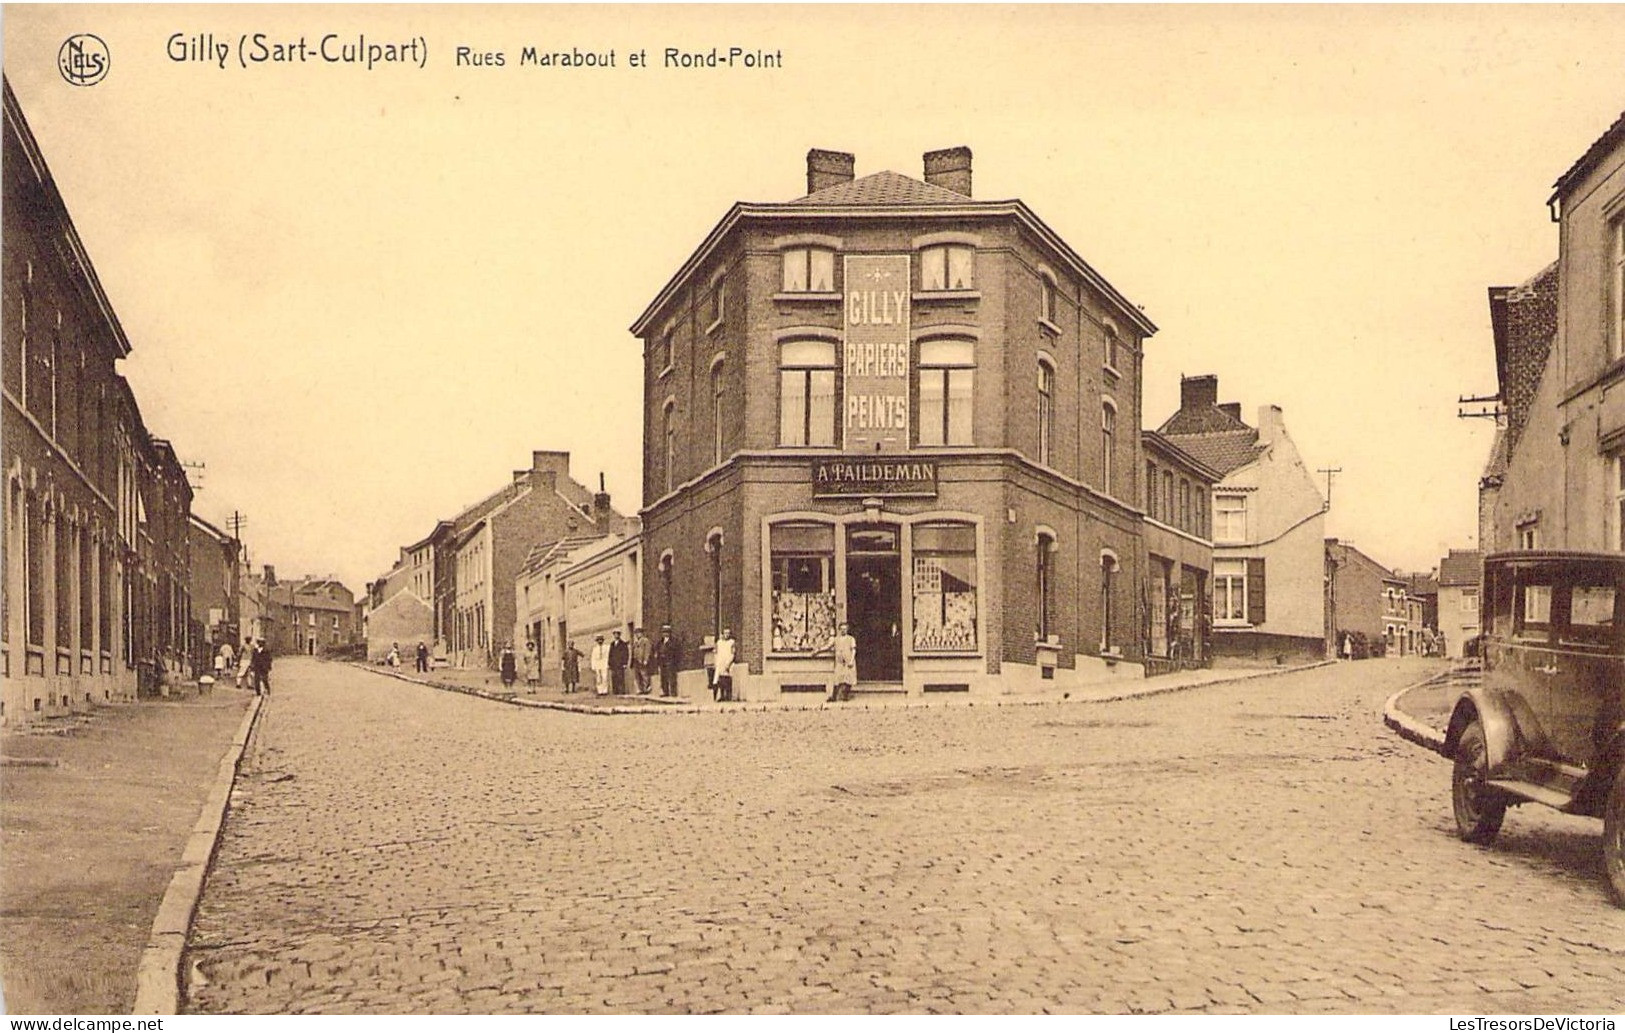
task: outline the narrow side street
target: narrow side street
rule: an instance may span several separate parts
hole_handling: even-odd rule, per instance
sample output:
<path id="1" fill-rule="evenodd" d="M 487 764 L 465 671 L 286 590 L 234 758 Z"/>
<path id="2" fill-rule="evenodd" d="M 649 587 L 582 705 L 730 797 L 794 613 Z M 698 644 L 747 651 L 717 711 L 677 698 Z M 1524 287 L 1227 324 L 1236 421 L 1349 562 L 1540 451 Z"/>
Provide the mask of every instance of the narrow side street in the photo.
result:
<path id="1" fill-rule="evenodd" d="M 1432 669 L 1415 661 L 1372 661 L 1122 703 L 595 718 L 506 706 L 313 661 L 282 662 L 192 933 L 190 1012 L 1580 1012 L 1618 1009 L 1625 928 L 1601 889 L 1598 824 L 1529 807 L 1514 813 L 1493 850 L 1464 845 L 1453 835 L 1446 763 L 1382 728 L 1382 699 Z"/>

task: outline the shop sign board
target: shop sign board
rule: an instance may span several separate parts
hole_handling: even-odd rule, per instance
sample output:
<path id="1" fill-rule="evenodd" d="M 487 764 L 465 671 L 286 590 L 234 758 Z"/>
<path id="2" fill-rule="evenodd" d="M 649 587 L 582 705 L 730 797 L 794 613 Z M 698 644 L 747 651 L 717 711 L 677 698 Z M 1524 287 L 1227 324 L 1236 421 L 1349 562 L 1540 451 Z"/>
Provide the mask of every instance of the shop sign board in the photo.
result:
<path id="1" fill-rule="evenodd" d="M 909 447 L 909 410 L 911 279 L 911 257 L 904 255 L 849 255 L 844 257 L 844 390 L 843 439 L 846 451 L 877 454 L 906 452 Z"/>
<path id="2" fill-rule="evenodd" d="M 937 464 L 935 460 L 904 459 L 821 459 L 812 461 L 812 496 L 820 497 L 916 496 L 935 497 L 937 493 Z"/>

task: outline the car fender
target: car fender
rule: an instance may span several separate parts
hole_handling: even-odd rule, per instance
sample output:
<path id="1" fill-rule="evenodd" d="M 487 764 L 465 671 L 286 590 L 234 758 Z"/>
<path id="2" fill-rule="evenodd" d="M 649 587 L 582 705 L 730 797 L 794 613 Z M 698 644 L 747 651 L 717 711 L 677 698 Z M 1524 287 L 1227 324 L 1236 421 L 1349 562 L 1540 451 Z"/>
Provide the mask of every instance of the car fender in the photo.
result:
<path id="1" fill-rule="evenodd" d="M 1520 733 L 1519 709 L 1525 711 L 1524 718 L 1533 720 L 1532 714 L 1527 713 L 1527 706 L 1505 693 L 1481 687 L 1467 690 L 1458 701 L 1452 713 L 1441 753 L 1453 759 L 1462 733 L 1476 716 L 1484 729 L 1488 769 L 1493 774 L 1519 755 Z"/>

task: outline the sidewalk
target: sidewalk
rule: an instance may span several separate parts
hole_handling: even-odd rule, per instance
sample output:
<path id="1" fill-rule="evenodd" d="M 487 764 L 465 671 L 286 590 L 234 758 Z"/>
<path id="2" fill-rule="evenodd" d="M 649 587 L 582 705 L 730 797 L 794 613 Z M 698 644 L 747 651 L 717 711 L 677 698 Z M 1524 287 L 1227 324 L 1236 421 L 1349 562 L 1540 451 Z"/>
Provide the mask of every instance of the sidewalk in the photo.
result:
<path id="1" fill-rule="evenodd" d="M 1452 667 L 1396 693 L 1387 700 L 1384 707 L 1384 723 L 1403 738 L 1436 752 L 1442 751 L 1449 718 L 1460 695 L 1478 681 L 1481 672 L 1476 662 L 1456 661 Z"/>
<path id="2" fill-rule="evenodd" d="M 6 729 L 0 735 L 3 788 L 0 798 L 0 980 L 8 1014 L 128 1014 L 135 1003 L 138 967 L 171 878 L 178 866 L 223 757 L 253 696 L 236 688 L 218 687 L 209 694 L 102 706 L 88 714 Z"/>
<path id="3" fill-rule="evenodd" d="M 657 687 L 651 695 L 597 696 L 588 690 L 567 695 L 556 687 L 544 687 L 536 693 L 506 691 L 497 672 L 479 669 L 442 668 L 422 674 L 410 670 L 370 664 L 354 664 L 367 671 L 447 691 L 460 692 L 515 705 L 596 714 L 631 714 L 887 708 L 921 708 L 951 706 L 1010 706 L 1073 703 L 1102 703 L 1151 696 L 1223 683 L 1288 674 L 1326 666 L 1337 661 L 1319 661 L 1295 666 L 1215 668 L 1185 671 L 1144 679 L 1126 679 L 1070 689 L 989 697 L 946 694 L 925 697 L 900 695 L 863 695 L 848 703 L 827 703 L 821 693 L 807 699 L 719 703 L 707 698 L 661 699 Z"/>

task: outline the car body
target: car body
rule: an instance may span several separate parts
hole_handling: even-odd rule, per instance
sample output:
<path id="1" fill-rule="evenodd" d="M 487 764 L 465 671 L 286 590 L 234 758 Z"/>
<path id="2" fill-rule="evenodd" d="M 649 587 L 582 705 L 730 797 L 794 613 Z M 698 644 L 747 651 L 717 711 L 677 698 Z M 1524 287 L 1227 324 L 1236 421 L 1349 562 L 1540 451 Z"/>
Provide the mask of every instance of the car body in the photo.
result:
<path id="1" fill-rule="evenodd" d="M 1459 833 L 1468 841 L 1485 844 L 1496 838 L 1507 806 L 1536 801 L 1567 813 L 1604 818 L 1604 870 L 1615 902 L 1625 907 L 1625 666 L 1625 554 L 1534 550 L 1491 555 L 1485 559 L 1482 592 L 1481 683 L 1464 693 L 1454 708 L 1441 752 L 1454 761 L 1452 797 Z"/>

